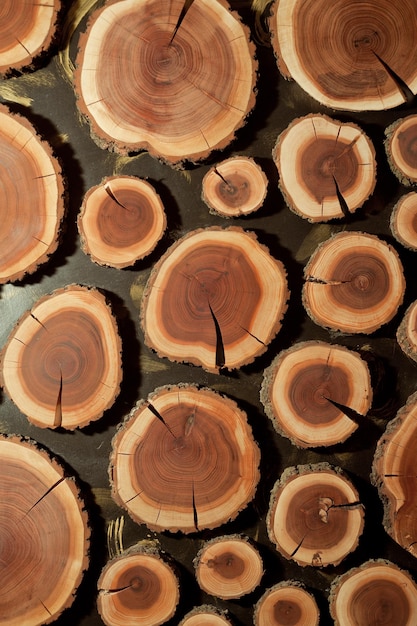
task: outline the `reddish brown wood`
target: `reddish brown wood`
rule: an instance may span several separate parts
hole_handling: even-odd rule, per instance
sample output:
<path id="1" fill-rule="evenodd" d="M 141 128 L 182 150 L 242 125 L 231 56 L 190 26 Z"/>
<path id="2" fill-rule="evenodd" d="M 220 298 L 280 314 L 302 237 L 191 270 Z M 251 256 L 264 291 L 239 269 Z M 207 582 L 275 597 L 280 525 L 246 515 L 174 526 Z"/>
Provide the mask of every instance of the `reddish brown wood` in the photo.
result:
<path id="1" fill-rule="evenodd" d="M 319 609 L 313 596 L 306 590 L 302 584 L 297 581 L 286 580 L 281 582 L 266 590 L 255 606 L 254 615 L 254 626 L 319 626 Z"/>
<path id="2" fill-rule="evenodd" d="M 179 624 L 179 626 L 231 626 L 231 622 L 227 618 L 227 612 L 210 605 L 202 605 L 195 608 L 187 614 Z"/>
<path id="3" fill-rule="evenodd" d="M 398 119 L 385 130 L 386 135 L 385 146 L 388 161 L 391 169 L 403 185 L 410 185 L 417 182 L 417 152 L 415 147 L 417 139 L 417 115 L 413 114 L 406 117 Z"/>
<path id="4" fill-rule="evenodd" d="M 417 361 L 417 301 L 414 301 L 407 309 L 403 318 L 398 328 L 396 336 L 400 346 L 406 355 L 415 361 Z"/>
<path id="5" fill-rule="evenodd" d="M 417 192 L 411 192 L 402 196 L 395 205 L 391 213 L 390 224 L 391 231 L 397 241 L 407 248 L 413 250 L 417 250 Z"/>

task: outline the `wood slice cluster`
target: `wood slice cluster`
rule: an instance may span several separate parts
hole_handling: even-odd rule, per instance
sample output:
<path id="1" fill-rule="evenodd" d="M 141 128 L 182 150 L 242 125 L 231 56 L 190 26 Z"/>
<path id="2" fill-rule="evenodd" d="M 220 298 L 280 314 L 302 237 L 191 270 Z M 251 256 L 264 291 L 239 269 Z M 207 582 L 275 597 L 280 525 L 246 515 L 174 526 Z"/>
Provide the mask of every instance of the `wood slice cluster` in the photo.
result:
<path id="1" fill-rule="evenodd" d="M 402 196 L 395 205 L 392 211 L 390 219 L 390 225 L 391 231 L 398 242 L 410 250 L 417 250 L 417 192 L 411 192 Z"/>
<path id="2" fill-rule="evenodd" d="M 410 358 L 417 362 L 417 301 L 414 301 L 407 309 L 403 318 L 398 328 L 396 336 L 399 344 L 404 353 Z"/>
<path id="3" fill-rule="evenodd" d="M 126 509 L 134 520 L 154 530 L 168 530 L 188 533 L 207 528 L 214 528 L 234 518 L 253 499 L 259 479 L 260 455 L 245 414 L 233 401 L 209 389 L 201 389 L 192 385 L 159 387 L 146 401 L 140 402 L 114 437 L 109 471 L 112 485 L 112 495 L 117 504 Z"/>
<path id="4" fill-rule="evenodd" d="M 87 516 L 75 482 L 65 474 L 65 470 L 45 452 L 38 449 L 33 442 L 14 437 L 0 436 L 0 483 L 1 505 L 0 510 L 1 566 L 0 613 L 2 626 L 36 626 L 52 622 L 73 602 L 75 593 L 88 566 L 89 529 Z"/>
<path id="5" fill-rule="evenodd" d="M 395 122 L 386 129 L 386 136 L 385 147 L 389 164 L 393 172 L 403 185 L 409 185 L 417 183 L 417 115 L 413 114 L 395 121 Z"/>
<path id="6" fill-rule="evenodd" d="M 231 626 L 231 622 L 227 618 L 227 613 L 217 608 L 210 605 L 200 605 L 202 606 L 196 607 L 183 618 L 179 624 L 179 626 Z"/>
<path id="7" fill-rule="evenodd" d="M 113 0 L 92 14 L 87 30 L 80 39 L 75 85 L 80 110 L 89 120 L 93 134 L 101 144 L 123 153 L 144 149 L 172 164 L 187 160 L 197 160 L 207 157 L 212 150 L 224 147 L 231 141 L 255 103 L 254 91 L 257 65 L 247 29 L 225 1 L 197 0 L 186 3 L 182 0 Z"/>
<path id="8" fill-rule="evenodd" d="M 304 588 L 302 584 L 296 581 L 283 581 L 266 590 L 255 606 L 254 615 L 254 626 L 319 626 L 319 621 L 320 613 L 316 602 L 313 596 Z"/>
<path id="9" fill-rule="evenodd" d="M 77 285 L 70 285 L 41 298 L 30 311 L 25 312 L 11 333 L 0 355 L 1 379 L 4 389 L 14 402 L 33 424 L 42 428 L 63 428 L 71 430 L 82 427 L 99 418 L 113 403 L 119 391 L 122 374 L 121 361 L 121 343 L 115 320 L 104 297 L 98 290 Z"/>
<path id="10" fill-rule="evenodd" d="M 304 117 L 295 119 L 279 136 L 273 151 L 273 157 L 280 176 L 279 185 L 289 207 L 292 211 L 311 222 L 323 222 L 333 219 L 345 217 L 355 212 L 373 192 L 376 181 L 376 170 L 375 151 L 371 141 L 356 124 L 339 122 L 325 115 L 311 114 Z"/>

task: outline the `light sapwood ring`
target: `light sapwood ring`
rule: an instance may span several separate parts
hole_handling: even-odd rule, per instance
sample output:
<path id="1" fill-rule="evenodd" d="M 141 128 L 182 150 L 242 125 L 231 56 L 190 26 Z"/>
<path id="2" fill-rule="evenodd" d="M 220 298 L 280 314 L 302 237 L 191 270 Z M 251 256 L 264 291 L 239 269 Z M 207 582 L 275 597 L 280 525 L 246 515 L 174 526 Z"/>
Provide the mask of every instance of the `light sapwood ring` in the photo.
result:
<path id="1" fill-rule="evenodd" d="M 397 177 L 401 183 L 407 186 L 417 183 L 417 115 L 415 114 L 397 120 L 386 129 L 385 134 L 386 134 L 385 147 L 389 164 L 393 172 Z"/>
<path id="2" fill-rule="evenodd" d="M 417 301 L 414 301 L 407 309 L 402 320 L 401 321 L 396 334 L 397 340 L 402 350 L 407 356 L 417 362 Z"/>
<path id="3" fill-rule="evenodd" d="M 390 219 L 390 225 L 391 231 L 397 241 L 410 250 L 417 250 L 417 192 L 411 192 L 402 196 L 395 205 L 392 211 Z"/>
<path id="4" fill-rule="evenodd" d="M 191 610 L 181 621 L 178 626 L 231 626 L 231 622 L 227 618 L 227 613 L 217 608 L 210 605 L 201 605 Z"/>
<path id="5" fill-rule="evenodd" d="M 281 582 L 266 590 L 255 606 L 254 615 L 254 626 L 319 626 L 319 610 L 316 602 L 313 596 L 305 589 L 301 583 L 289 580 Z"/>

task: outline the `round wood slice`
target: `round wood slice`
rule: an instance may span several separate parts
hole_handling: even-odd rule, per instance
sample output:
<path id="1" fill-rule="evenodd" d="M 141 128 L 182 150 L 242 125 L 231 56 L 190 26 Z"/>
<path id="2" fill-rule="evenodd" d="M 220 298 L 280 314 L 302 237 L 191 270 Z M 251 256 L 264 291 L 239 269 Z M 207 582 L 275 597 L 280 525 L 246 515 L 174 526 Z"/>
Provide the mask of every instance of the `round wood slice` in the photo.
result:
<path id="1" fill-rule="evenodd" d="M 302 448 L 333 445 L 344 441 L 357 429 L 358 423 L 352 418 L 366 415 L 372 403 L 372 390 L 369 369 L 358 353 L 351 351 L 344 347 L 319 341 L 306 341 L 297 344 L 279 354 L 265 371 L 260 396 L 266 412 L 278 433 L 287 437 L 296 445 Z"/>
<path id="2" fill-rule="evenodd" d="M 314 598 L 310 593 L 306 591 L 302 584 L 296 581 L 282 581 L 267 590 L 256 604 L 254 614 L 254 626 L 319 626 L 319 610 Z"/>
<path id="3" fill-rule="evenodd" d="M 48 144 L 39 138 L 34 128 L 25 118 L 11 113 L 7 107 L 0 105 L 0 191 L 2 200 L 0 204 L 0 284 L 21 279 L 26 274 L 34 272 L 55 250 L 58 244 L 58 237 L 64 212 L 64 188 L 61 169 Z M 0 32 L 2 27 L 0 18 Z"/>
<path id="4" fill-rule="evenodd" d="M 358 232 L 350 232 L 345 231 L 337 234 L 318 246 L 304 269 L 303 303 L 308 314 L 314 322 L 321 326 L 345 333 L 371 333 L 392 319 L 403 300 L 405 281 L 402 265 L 398 255 L 394 248 L 374 235 Z"/>
<path id="5" fill-rule="evenodd" d="M 331 614 L 334 620 L 335 626 L 370 625 L 414 626 L 416 622 L 417 596 L 417 587 L 410 574 L 390 562 L 382 560 L 371 560 L 356 568 L 350 570 L 333 581 L 329 598 Z"/>
<path id="6" fill-rule="evenodd" d="M 154 530 L 168 530 L 188 533 L 207 528 L 214 528 L 234 518 L 254 496 L 259 478 L 260 452 L 254 440 L 244 412 L 234 402 L 209 389 L 200 389 L 191 385 L 160 387 L 145 401 L 140 402 L 114 437 L 110 466 L 112 494 L 117 504 L 125 508 L 134 520 Z"/>
<path id="7" fill-rule="evenodd" d="M 1 544 L 0 557 L 1 584 L 0 595 L 1 626 L 35 626 L 52 622 L 72 603 L 83 574 L 88 565 L 89 530 L 87 516 L 75 482 L 67 476 L 64 469 L 45 452 L 38 449 L 34 443 L 17 437 L 0 436 L 0 486 L 1 502 L 0 525 Z"/>
<path id="8" fill-rule="evenodd" d="M 413 114 L 396 121 L 385 130 L 386 134 L 385 147 L 389 164 L 393 172 L 403 185 L 409 185 L 417 183 L 417 115 Z"/>
<path id="9" fill-rule="evenodd" d="M 364 523 L 364 510 L 355 488 L 339 468 L 334 468 L 326 463 L 313 464 L 287 468 L 273 488 L 267 520 L 267 527 L 270 540 L 275 544 L 277 549 L 285 558 L 294 560 L 301 566 L 311 565 L 317 567 L 337 565 L 351 552 L 357 547 Z"/>
<path id="10" fill-rule="evenodd" d="M 373 192 L 376 181 L 376 170 L 375 151 L 371 141 L 359 127 L 352 123 L 342 123 L 324 115 L 312 114 L 294 120 L 279 136 L 273 152 L 273 158 L 279 173 L 279 185 L 290 210 L 311 222 L 324 222 L 332 219 L 346 217 L 360 207 Z"/>
<path id="11" fill-rule="evenodd" d="M 391 213 L 390 224 L 391 231 L 397 241 L 407 248 L 416 251 L 417 249 L 417 192 L 411 192 L 402 196 L 395 205 Z"/>
<path id="12" fill-rule="evenodd" d="M 224 217 L 236 217 L 250 214 L 261 207 L 266 197 L 268 182 L 266 175 L 258 164 L 251 157 L 237 156 L 225 160 L 210 169 L 203 178 L 202 185 L 202 198 L 214 214 L 218 214 Z"/>
<path id="13" fill-rule="evenodd" d="M 25 312 L 13 330 L 0 356 L 2 382 L 5 391 L 32 423 L 43 428 L 63 428 L 71 430 L 82 427 L 99 418 L 113 403 L 118 393 L 122 374 L 121 365 L 121 344 L 115 320 L 103 295 L 97 290 L 76 285 L 70 285 L 41 298 L 30 311 Z"/>
<path id="14" fill-rule="evenodd" d="M 227 618 L 227 613 L 217 608 L 210 605 L 202 605 L 193 609 L 183 618 L 179 624 L 179 626 L 230 626 L 231 622 Z"/>
<path id="15" fill-rule="evenodd" d="M 222 599 L 235 599 L 251 592 L 260 584 L 263 574 L 263 564 L 258 550 L 247 538 L 240 535 L 232 535 L 215 538 L 206 542 L 198 553 L 194 562 L 196 577 L 200 588 L 207 593 Z"/>
<path id="16" fill-rule="evenodd" d="M 293 78 L 304 90 L 321 103 L 334 109 L 359 111 L 391 109 L 405 102 L 404 82 L 413 93 L 417 93 L 417 7 L 414 0 L 398 0 L 394 3 L 390 0 L 334 0 L 330 5 L 324 0 L 275 0 L 275 7 L 269 23 L 274 50 L 277 56 L 278 66 L 285 78 Z"/>
<path id="17" fill-rule="evenodd" d="M 78 227 L 81 237 L 82 248 L 97 264 L 121 268 L 130 266 L 150 253 L 161 238 L 166 228 L 166 216 L 162 202 L 152 185 L 145 181 L 132 176 L 113 176 L 106 178 L 98 185 L 91 188 L 85 195 L 78 219 Z"/>
<path id="18" fill-rule="evenodd" d="M 221 368 L 234 369 L 251 362 L 266 350 L 267 346 L 279 331 L 289 295 L 285 270 L 281 262 L 271 257 L 267 248 L 257 242 L 256 236 L 237 227 L 225 229 L 214 227 L 190 232 L 172 245 L 155 266 L 147 284 L 142 301 L 141 320 L 146 344 L 160 355 L 175 361 L 192 363 L 201 366 L 208 371 L 217 373 Z"/>
<path id="19" fill-rule="evenodd" d="M 401 348 L 407 356 L 417 362 L 417 301 L 414 301 L 407 309 L 403 318 L 398 328 L 396 336 L 399 344 Z"/>
<path id="20" fill-rule="evenodd" d="M 113 0 L 92 14 L 87 31 L 80 39 L 75 85 L 80 110 L 89 120 L 93 134 L 101 145 L 125 153 L 144 149 L 172 164 L 207 157 L 213 149 L 223 148 L 231 141 L 256 101 L 254 90 L 257 64 L 254 60 L 254 46 L 249 41 L 249 32 L 225 1 L 199 0 L 188 2 L 181 0 Z"/>

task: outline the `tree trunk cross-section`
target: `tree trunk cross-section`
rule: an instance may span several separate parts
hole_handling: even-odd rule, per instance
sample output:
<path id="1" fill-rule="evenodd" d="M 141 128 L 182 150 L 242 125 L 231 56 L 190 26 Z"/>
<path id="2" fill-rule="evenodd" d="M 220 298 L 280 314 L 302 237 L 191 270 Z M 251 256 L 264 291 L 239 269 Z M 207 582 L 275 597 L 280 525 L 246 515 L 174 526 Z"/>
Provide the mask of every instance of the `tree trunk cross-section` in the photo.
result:
<path id="1" fill-rule="evenodd" d="M 282 581 L 266 591 L 255 606 L 254 617 L 254 626 L 319 626 L 319 609 L 313 596 L 305 590 L 302 584 L 296 581 Z"/>
<path id="2" fill-rule="evenodd" d="M 158 388 L 147 400 L 139 403 L 119 430 L 114 439 L 109 471 L 112 485 L 112 494 L 117 504 L 125 508 L 136 522 L 146 524 L 152 530 L 191 533 L 206 528 L 214 528 L 234 518 L 254 496 L 259 477 L 259 450 L 254 440 L 244 412 L 231 400 L 210 390 L 184 385 Z"/>
<path id="3" fill-rule="evenodd" d="M 178 626 L 231 626 L 231 622 L 227 619 L 226 612 L 210 605 L 201 605 L 191 610 L 181 621 Z"/>
<path id="4" fill-rule="evenodd" d="M 119 0 L 110 2 L 91 16 L 87 31 L 80 39 L 75 85 L 80 110 L 90 121 L 92 132 L 102 146 L 113 148 L 122 153 L 145 149 L 171 164 L 206 158 L 213 149 L 223 148 L 231 141 L 255 103 L 254 90 L 257 66 L 247 30 L 225 0 L 195 0 L 189 3 L 182 0 Z"/>
<path id="5" fill-rule="evenodd" d="M 408 308 L 398 328 L 396 335 L 398 343 L 403 351 L 407 356 L 417 362 L 417 301 L 414 301 Z"/>
<path id="6" fill-rule="evenodd" d="M 401 183 L 407 186 L 417 183 L 417 152 L 416 148 L 417 138 L 417 115 L 413 114 L 396 121 L 386 129 L 385 149 L 390 167 Z"/>
<path id="7" fill-rule="evenodd" d="M 64 469 L 33 443 L 19 438 L 1 436 L 0 441 L 0 534 L 1 538 L 0 561 L 1 582 L 0 593 L 0 618 L 2 626 L 37 626 L 55 621 L 65 608 L 70 606 L 88 563 L 88 552 L 90 532 L 84 506 L 74 481 L 66 477 Z"/>
<path id="8" fill-rule="evenodd" d="M 391 231 L 397 241 L 407 248 L 411 250 L 417 251 L 417 192 L 411 192 L 402 196 L 395 205 L 392 211 L 390 219 L 390 225 Z"/>

